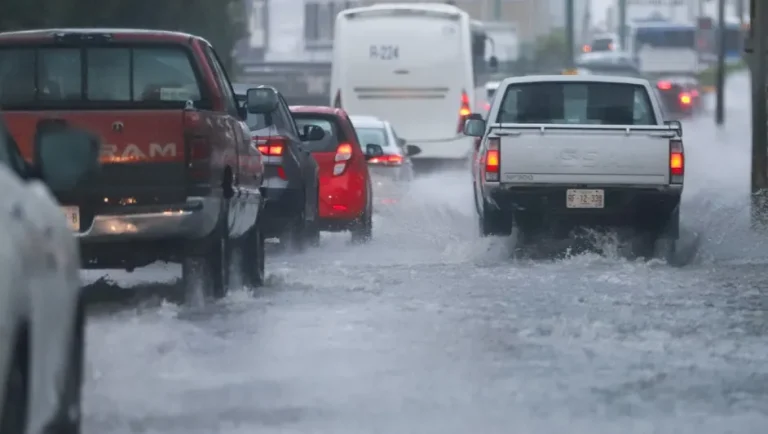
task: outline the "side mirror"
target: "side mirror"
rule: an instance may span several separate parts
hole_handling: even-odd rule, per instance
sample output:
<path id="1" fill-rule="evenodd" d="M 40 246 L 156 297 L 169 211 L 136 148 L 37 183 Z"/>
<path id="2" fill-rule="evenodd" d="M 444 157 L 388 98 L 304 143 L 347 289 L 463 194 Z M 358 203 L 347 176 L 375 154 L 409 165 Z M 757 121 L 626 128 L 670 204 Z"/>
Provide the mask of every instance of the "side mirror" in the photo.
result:
<path id="1" fill-rule="evenodd" d="M 489 65 L 490 69 L 494 70 L 498 69 L 498 59 L 496 56 L 492 55 L 489 59 Z"/>
<path id="2" fill-rule="evenodd" d="M 384 152 L 382 146 L 375 144 L 367 144 L 365 153 L 366 161 L 371 159 L 380 157 L 384 155 Z"/>
<path id="3" fill-rule="evenodd" d="M 67 128 L 60 130 L 41 132 L 35 137 L 34 150 L 34 159 L 36 172 L 53 192 L 66 192 L 71 190 L 99 169 L 100 140 L 95 135 L 83 130 Z"/>
<path id="4" fill-rule="evenodd" d="M 407 145 L 406 146 L 406 150 L 407 156 L 411 157 L 419 154 L 422 152 L 421 148 L 415 145 L 409 144 Z"/>
<path id="5" fill-rule="evenodd" d="M 272 88 L 265 88 L 254 88 L 248 89 L 246 99 L 246 108 L 248 113 L 255 114 L 268 114 L 277 109 L 279 102 L 277 93 Z"/>
<path id="6" fill-rule="evenodd" d="M 671 127 L 671 129 L 675 130 L 680 138 L 684 137 L 683 136 L 683 130 L 681 122 L 678 120 L 669 120 L 664 122 L 667 126 Z"/>
<path id="7" fill-rule="evenodd" d="M 325 131 L 320 127 L 316 125 L 305 125 L 302 129 L 302 134 L 301 141 L 317 141 L 322 140 L 325 136 Z"/>
<path id="8" fill-rule="evenodd" d="M 475 137 L 481 137 L 485 134 L 486 126 L 486 122 L 482 119 L 470 118 L 465 121 L 464 128 L 464 134 L 468 136 Z"/>
<path id="9" fill-rule="evenodd" d="M 397 143 L 399 147 L 406 147 L 407 143 L 407 142 L 405 139 L 401 138 L 397 138 Z"/>

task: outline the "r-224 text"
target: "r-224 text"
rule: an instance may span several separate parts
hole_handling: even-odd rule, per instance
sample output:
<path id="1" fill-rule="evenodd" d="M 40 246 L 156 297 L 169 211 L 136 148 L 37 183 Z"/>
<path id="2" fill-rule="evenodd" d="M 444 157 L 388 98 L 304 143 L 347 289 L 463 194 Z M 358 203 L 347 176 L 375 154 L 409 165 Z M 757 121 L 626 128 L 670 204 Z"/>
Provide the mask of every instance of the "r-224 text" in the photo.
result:
<path id="1" fill-rule="evenodd" d="M 371 45 L 369 48 L 369 56 L 371 59 L 386 60 L 395 60 L 399 58 L 399 46 L 393 45 Z"/>

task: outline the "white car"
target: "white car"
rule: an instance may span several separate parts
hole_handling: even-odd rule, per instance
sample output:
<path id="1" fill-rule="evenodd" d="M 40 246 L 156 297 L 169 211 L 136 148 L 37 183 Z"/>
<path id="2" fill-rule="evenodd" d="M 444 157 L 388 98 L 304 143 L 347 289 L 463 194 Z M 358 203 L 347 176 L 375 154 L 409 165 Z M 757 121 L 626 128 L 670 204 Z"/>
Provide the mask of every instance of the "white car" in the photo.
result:
<path id="1" fill-rule="evenodd" d="M 350 116 L 350 120 L 355 129 L 361 145 L 365 148 L 370 144 L 382 147 L 382 155 L 368 160 L 368 165 L 375 191 L 374 196 L 378 205 L 398 202 L 404 195 L 409 182 L 415 177 L 411 157 L 419 154 L 421 150 L 418 146 L 407 143 L 405 139 L 398 136 L 394 128 L 388 121 L 370 116 Z"/>
<path id="2" fill-rule="evenodd" d="M 80 432 L 80 403 L 84 349 L 85 314 L 81 295 L 80 258 L 78 245 L 54 195 L 68 193 L 98 167 L 99 142 L 90 134 L 65 128 L 38 134 L 35 140 L 36 165 L 32 166 L 24 162 L 16 145 L 4 125 L 0 123 L 0 180 L 4 197 L 0 204 L 0 273 L 3 277 L 0 291 L 0 432 L 4 434 L 34 434 L 47 433 L 76 434 Z"/>
<path id="3" fill-rule="evenodd" d="M 486 123 L 481 114 L 472 115 L 465 126 L 467 135 L 481 138 L 478 154 L 473 163 L 475 202 L 481 235 L 510 235 L 515 228 L 525 241 L 549 237 L 567 238 L 571 231 L 583 227 L 627 228 L 639 235 L 638 256 L 650 257 L 658 252 L 671 259 L 679 232 L 680 204 L 684 180 L 684 154 L 681 124 L 676 121 L 665 122 L 655 90 L 646 79 L 592 75 L 582 76 L 558 75 L 508 78 L 501 83 Z"/>

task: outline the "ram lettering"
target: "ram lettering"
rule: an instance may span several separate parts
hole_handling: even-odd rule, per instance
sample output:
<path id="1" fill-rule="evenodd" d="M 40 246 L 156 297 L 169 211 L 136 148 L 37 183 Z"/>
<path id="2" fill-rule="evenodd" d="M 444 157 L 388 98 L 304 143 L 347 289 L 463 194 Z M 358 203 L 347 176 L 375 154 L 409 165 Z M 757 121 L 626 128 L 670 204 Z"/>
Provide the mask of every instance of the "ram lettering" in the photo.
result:
<path id="1" fill-rule="evenodd" d="M 107 163 L 120 163 L 151 160 L 154 161 L 169 161 L 176 160 L 179 154 L 176 143 L 171 142 L 166 144 L 156 143 L 149 143 L 145 148 L 135 144 L 128 144 L 123 147 L 115 144 L 103 144 L 100 151 L 101 161 Z"/>

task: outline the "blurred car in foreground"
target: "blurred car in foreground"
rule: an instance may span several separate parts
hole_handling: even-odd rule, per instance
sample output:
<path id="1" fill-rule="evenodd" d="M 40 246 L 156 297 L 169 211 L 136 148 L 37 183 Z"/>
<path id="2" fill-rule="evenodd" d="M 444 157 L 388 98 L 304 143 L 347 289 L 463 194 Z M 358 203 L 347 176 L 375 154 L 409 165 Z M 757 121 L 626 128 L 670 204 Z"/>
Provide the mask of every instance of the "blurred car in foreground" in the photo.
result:
<path id="1" fill-rule="evenodd" d="M 265 86 L 249 89 L 249 85 L 237 84 L 233 86 L 239 103 L 248 107 L 246 120 L 251 136 L 251 148 L 255 148 L 262 154 L 264 163 L 264 177 L 262 188 L 266 201 L 261 221 L 262 227 L 266 238 L 278 238 L 280 243 L 297 252 L 303 251 L 309 245 L 317 245 L 319 241 L 318 205 L 319 201 L 319 167 L 308 150 L 313 142 L 323 139 L 323 131 L 319 128 L 299 130 L 286 102 L 277 89 Z M 248 102 L 249 94 L 255 101 Z"/>
<path id="2" fill-rule="evenodd" d="M 691 115 L 700 111 L 703 107 L 703 102 L 700 89 L 700 85 L 697 79 L 693 77 L 681 76 L 671 76 L 669 77 L 661 77 L 656 82 L 657 93 L 664 106 L 665 110 L 670 114 L 683 115 Z"/>
<path id="3" fill-rule="evenodd" d="M 369 158 L 368 163 L 375 190 L 376 205 L 387 205 L 399 202 L 407 192 L 408 187 L 414 176 L 413 164 L 410 157 L 420 154 L 421 150 L 418 146 L 409 144 L 404 139 L 399 137 L 390 123 L 375 117 L 365 116 L 350 116 L 351 121 L 355 128 L 360 141 L 366 145 L 376 145 L 381 147 L 383 151 L 383 156 Z"/>
<path id="4" fill-rule="evenodd" d="M 321 128 L 324 133 L 323 138 L 307 146 L 319 167 L 320 188 L 319 193 L 319 228 L 325 231 L 351 231 L 353 242 L 367 242 L 372 236 L 373 193 L 371 179 L 367 163 L 368 156 L 363 150 L 354 127 L 345 111 L 338 108 L 315 106 L 291 106 L 290 109 L 297 125 L 302 130 L 308 130 L 312 128 Z M 371 145 L 365 148 L 371 150 L 372 158 L 384 158 L 381 146 Z"/>
<path id="5" fill-rule="evenodd" d="M 68 220 L 52 193 L 68 192 L 98 170 L 99 140 L 89 133 L 63 127 L 50 132 L 38 127 L 34 136 L 34 166 L 25 162 L 15 141 L 6 129 L 4 124 L 0 124 L 0 182 L 4 193 L 0 218 L 4 230 L 0 232 L 0 265 L 4 283 L 0 288 L 0 407 L 0 433 L 7 434 L 47 433 L 80 434 L 85 328 L 85 311 L 81 291 L 79 247 L 73 234 L 80 222 Z"/>

